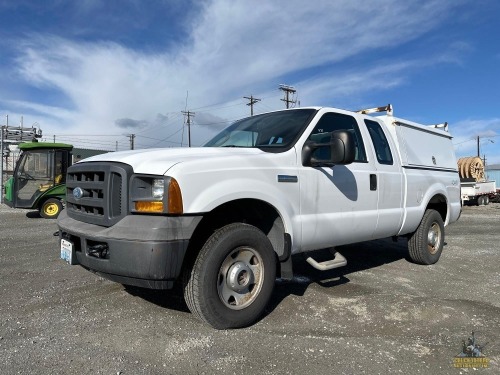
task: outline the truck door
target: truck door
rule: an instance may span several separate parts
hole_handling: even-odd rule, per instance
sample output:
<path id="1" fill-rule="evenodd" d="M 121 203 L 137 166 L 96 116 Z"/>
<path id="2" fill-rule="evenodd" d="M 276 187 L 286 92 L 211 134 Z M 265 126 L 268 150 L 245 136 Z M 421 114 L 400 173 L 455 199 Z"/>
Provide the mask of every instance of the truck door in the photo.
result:
<path id="1" fill-rule="evenodd" d="M 403 176 L 399 159 L 394 157 L 391 148 L 395 151 L 395 145 L 388 140 L 393 140 L 384 133 L 384 129 L 377 121 L 365 119 L 364 122 L 369 132 L 375 155 L 376 178 L 378 198 L 378 213 L 379 217 L 377 226 L 376 237 L 381 238 L 391 236 L 397 234 L 402 225 L 403 215 Z"/>
<path id="2" fill-rule="evenodd" d="M 310 134 L 308 139 L 318 143 L 324 143 L 329 142 L 331 132 L 337 130 L 348 130 L 354 132 L 356 144 L 356 154 L 355 161 L 348 165 L 336 165 L 332 167 L 309 167 L 299 166 L 301 197 L 301 210 L 303 244 L 307 244 L 301 250 L 310 250 L 349 243 L 371 239 L 376 228 L 378 219 L 377 207 L 378 192 L 371 186 L 375 169 L 374 162 L 368 160 L 363 139 L 359 127 L 355 118 L 347 114 L 332 112 L 326 112 L 320 119 Z M 314 152 L 330 152 L 325 148 L 320 148 Z M 329 156 L 317 155 L 318 159 L 326 160 Z"/>

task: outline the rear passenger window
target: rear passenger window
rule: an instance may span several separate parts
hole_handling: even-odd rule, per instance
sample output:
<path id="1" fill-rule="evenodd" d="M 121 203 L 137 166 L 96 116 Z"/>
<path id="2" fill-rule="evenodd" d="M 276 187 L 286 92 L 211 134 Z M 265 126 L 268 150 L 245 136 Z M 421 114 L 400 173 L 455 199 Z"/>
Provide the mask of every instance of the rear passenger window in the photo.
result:
<path id="1" fill-rule="evenodd" d="M 311 133 L 308 139 L 316 143 L 329 143 L 332 131 L 341 130 L 346 130 L 350 131 L 354 134 L 356 151 L 355 154 L 355 162 L 366 162 L 367 160 L 362 138 L 355 118 L 351 116 L 332 112 L 333 113 L 327 113 L 323 115 Z M 330 149 L 323 147 L 314 151 L 313 156 L 314 157 L 320 160 L 326 160 L 330 159 Z"/>
<path id="2" fill-rule="evenodd" d="M 393 161 L 392 154 L 386 137 L 379 123 L 375 121 L 365 120 L 365 123 L 367 127 L 373 143 L 377 159 L 380 164 L 392 165 Z"/>

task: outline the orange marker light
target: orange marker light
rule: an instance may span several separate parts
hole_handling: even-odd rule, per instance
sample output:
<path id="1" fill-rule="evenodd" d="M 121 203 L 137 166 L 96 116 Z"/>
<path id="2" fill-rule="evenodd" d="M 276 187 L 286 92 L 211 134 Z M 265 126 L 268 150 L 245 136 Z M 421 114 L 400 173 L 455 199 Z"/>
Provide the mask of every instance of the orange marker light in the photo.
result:
<path id="1" fill-rule="evenodd" d="M 163 211 L 164 205 L 163 207 L 163 202 L 159 201 L 136 201 L 135 204 L 135 210 L 139 212 L 141 212 L 162 213 Z"/>
<path id="2" fill-rule="evenodd" d="M 173 214 L 183 214 L 183 204 L 181 191 L 178 182 L 173 178 L 171 178 L 168 187 L 168 213 Z"/>

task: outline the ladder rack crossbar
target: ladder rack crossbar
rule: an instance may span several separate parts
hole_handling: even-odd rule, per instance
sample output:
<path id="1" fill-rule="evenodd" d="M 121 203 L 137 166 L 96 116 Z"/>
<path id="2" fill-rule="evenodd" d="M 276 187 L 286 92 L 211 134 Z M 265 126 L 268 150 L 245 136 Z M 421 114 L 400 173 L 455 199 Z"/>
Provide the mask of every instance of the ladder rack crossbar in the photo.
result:
<path id="1" fill-rule="evenodd" d="M 355 111 L 357 113 L 363 114 L 367 114 L 379 112 L 387 112 L 387 115 L 392 116 L 393 114 L 393 108 L 391 104 L 388 104 L 388 105 L 380 107 L 378 107 L 363 109 Z"/>

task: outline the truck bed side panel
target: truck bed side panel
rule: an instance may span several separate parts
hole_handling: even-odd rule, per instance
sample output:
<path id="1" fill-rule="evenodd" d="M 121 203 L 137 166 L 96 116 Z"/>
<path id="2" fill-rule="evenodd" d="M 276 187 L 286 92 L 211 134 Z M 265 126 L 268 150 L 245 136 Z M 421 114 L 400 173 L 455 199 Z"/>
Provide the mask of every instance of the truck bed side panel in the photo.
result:
<path id="1" fill-rule="evenodd" d="M 387 126 L 397 145 L 402 164 L 406 185 L 404 221 L 399 234 L 401 235 L 413 232 L 419 225 L 429 201 L 437 195 L 442 196 L 446 201 L 448 214 L 444 224 L 457 220 L 460 213 L 460 186 L 455 154 L 452 144 L 452 137 L 448 132 L 408 121 L 387 116 L 380 118 Z"/>

